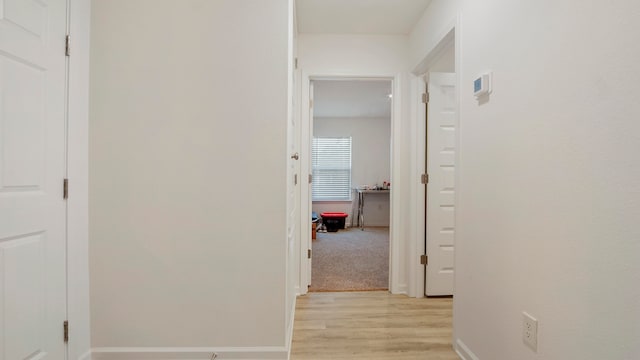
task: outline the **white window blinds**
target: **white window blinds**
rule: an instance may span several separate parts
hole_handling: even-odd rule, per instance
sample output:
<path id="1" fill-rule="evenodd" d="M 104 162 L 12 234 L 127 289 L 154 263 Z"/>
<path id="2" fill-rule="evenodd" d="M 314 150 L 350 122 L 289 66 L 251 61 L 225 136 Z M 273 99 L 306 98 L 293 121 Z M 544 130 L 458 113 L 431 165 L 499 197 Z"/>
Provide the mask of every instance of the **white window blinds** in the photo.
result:
<path id="1" fill-rule="evenodd" d="M 312 191 L 312 200 L 317 201 L 327 201 L 331 200 L 338 201 L 342 200 L 347 201 L 351 200 L 351 137 L 342 137 L 340 138 L 332 137 L 313 138 L 312 149 L 312 170 L 313 174 Z"/>

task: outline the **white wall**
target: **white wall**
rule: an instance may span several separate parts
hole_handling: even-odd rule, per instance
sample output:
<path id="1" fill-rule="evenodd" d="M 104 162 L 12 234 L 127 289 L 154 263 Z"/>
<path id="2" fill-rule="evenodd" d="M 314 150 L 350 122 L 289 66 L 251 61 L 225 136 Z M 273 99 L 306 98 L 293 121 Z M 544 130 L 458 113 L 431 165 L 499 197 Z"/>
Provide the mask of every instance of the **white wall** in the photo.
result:
<path id="1" fill-rule="evenodd" d="M 326 73 L 341 75 L 366 74 L 370 75 L 383 74 L 396 74 L 407 69 L 408 41 L 407 36 L 363 35 L 299 34 L 299 63 L 305 71 L 311 74 Z"/>
<path id="2" fill-rule="evenodd" d="M 424 60 L 446 35 L 452 27 L 456 25 L 459 0 L 432 0 L 429 6 L 412 31 L 409 35 L 409 65 L 412 70 L 424 64 Z"/>
<path id="3" fill-rule="evenodd" d="M 516 2 L 489 0 L 480 2 L 468 0 L 460 3 L 459 43 L 460 107 L 460 153 L 457 218 L 454 329 L 457 343 L 470 359 L 492 360 L 563 359 L 640 359 L 640 288 L 636 285 L 640 279 L 640 230 L 637 219 L 640 214 L 640 157 L 637 150 L 640 143 L 640 88 L 640 45 L 638 41 L 640 5 L 637 1 L 591 2 L 577 8 L 574 1 L 563 0 L 550 3 L 530 0 Z M 489 100 L 479 104 L 470 91 L 473 78 L 485 70 L 494 70 L 494 89 Z M 539 319 L 537 355 L 524 346 L 521 339 L 522 310 Z M 428 19 L 455 17 L 455 9 L 444 15 L 437 11 L 450 1 L 434 0 L 432 11 L 426 14 L 415 32 L 432 35 L 443 29 Z M 415 55 L 429 46 L 412 46 Z M 413 33 L 412 39 L 429 38 Z"/>
<path id="4" fill-rule="evenodd" d="M 125 347 L 153 353 L 156 347 L 174 347 L 179 352 L 188 352 L 191 347 L 259 352 L 251 356 L 285 356 L 287 305 L 287 282 L 286 193 L 288 76 L 290 60 L 290 0 L 186 0 L 98 0 L 93 3 L 90 142 L 90 232 L 92 345 L 102 356 Z M 270 170 L 256 179 L 256 172 L 262 168 Z"/>
<path id="5" fill-rule="evenodd" d="M 321 137 L 352 137 L 352 183 L 353 187 L 360 185 L 382 185 L 384 181 L 390 181 L 390 118 L 314 118 L 314 136 Z M 366 198 L 365 204 L 366 224 L 370 226 L 389 226 L 389 197 L 385 195 L 371 195 Z M 319 214 L 326 211 L 343 212 L 350 214 L 347 223 L 355 222 L 353 210 L 357 202 L 357 197 L 351 202 L 313 202 L 313 210 Z"/>
<path id="6" fill-rule="evenodd" d="M 299 65 L 306 77 L 323 76 L 337 76 L 356 77 L 369 76 L 394 78 L 394 103 L 392 107 L 392 134 L 399 139 L 409 138 L 409 129 L 406 123 L 409 119 L 408 112 L 408 67 L 407 62 L 409 41 L 407 36 L 355 35 L 330 35 L 300 34 L 298 40 L 298 51 Z M 391 215 L 391 287 L 393 293 L 407 292 L 407 270 L 405 266 L 406 242 L 405 227 L 402 221 L 408 213 L 408 188 L 409 180 L 407 176 L 409 165 L 408 155 L 409 151 L 407 142 L 392 142 L 391 156 L 392 160 L 391 177 L 392 186 L 391 203 L 392 213 L 396 208 L 397 214 Z"/>

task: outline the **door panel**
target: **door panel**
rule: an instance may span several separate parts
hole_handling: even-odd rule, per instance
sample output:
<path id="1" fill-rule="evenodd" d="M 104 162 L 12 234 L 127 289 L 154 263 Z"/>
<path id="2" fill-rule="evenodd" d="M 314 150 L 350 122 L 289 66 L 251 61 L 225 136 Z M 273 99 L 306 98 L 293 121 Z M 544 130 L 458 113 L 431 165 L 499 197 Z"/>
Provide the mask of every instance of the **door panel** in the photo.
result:
<path id="1" fill-rule="evenodd" d="M 66 82 L 64 46 L 66 30 L 66 2 L 58 0 L 0 0 L 0 310 L 0 360 L 29 359 L 65 359 L 63 324 L 66 316 L 66 260 L 65 205 L 62 186 L 65 175 L 65 137 L 66 131 L 65 102 Z"/>
<path id="2" fill-rule="evenodd" d="M 2 184 L 5 189 L 27 189 L 36 190 L 40 189 L 43 176 L 44 147 L 43 128 L 43 114 L 45 110 L 43 88 L 45 73 L 39 69 L 17 62 L 11 59 L 3 59 L 0 63 L 0 70 L 3 77 L 3 111 L 3 122 L 2 126 L 3 134 L 2 163 L 3 175 Z"/>
<path id="3" fill-rule="evenodd" d="M 453 294 L 455 213 L 455 152 L 456 112 L 455 74 L 443 73 L 429 73 L 428 89 L 430 97 L 427 108 L 428 113 L 427 136 L 427 172 L 429 176 L 427 187 L 426 246 L 429 261 L 427 266 L 426 275 L 425 293 L 429 296 L 440 296 Z"/>
<path id="4" fill-rule="evenodd" d="M 309 116 L 308 114 L 309 122 L 308 153 L 310 159 L 312 154 L 311 145 L 313 142 L 313 120 L 314 112 L 313 108 L 314 94 L 314 85 L 313 81 L 310 81 L 309 86 Z M 303 293 L 307 293 L 308 289 L 311 285 L 312 277 L 312 257 L 306 256 L 303 255 L 303 259 L 306 263 L 307 283 L 307 288 L 303 289 Z M 308 201 L 309 208 L 312 212 L 312 183 L 307 180 L 308 192 L 308 198 L 304 200 Z M 307 250 L 311 250 L 313 241 L 311 235 L 307 237 Z M 305 215 L 306 217 L 305 221 L 311 221 L 311 211 Z M 312 174 L 311 163 L 309 160 L 308 165 L 309 165 L 308 174 Z"/>
<path id="5" fill-rule="evenodd" d="M 42 325 L 45 321 L 45 307 L 43 301 L 45 297 L 43 282 L 44 282 L 44 272 L 43 233 L 23 236 L 2 243 L 1 251 L 4 259 L 0 261 L 0 268 L 4 270 L 4 291 L 17 301 L 5 298 L 4 309 L 5 318 L 4 327 L 6 333 L 4 337 L 5 343 L 5 353 L 6 359 L 24 359 L 42 352 L 45 348 L 43 341 Z"/>

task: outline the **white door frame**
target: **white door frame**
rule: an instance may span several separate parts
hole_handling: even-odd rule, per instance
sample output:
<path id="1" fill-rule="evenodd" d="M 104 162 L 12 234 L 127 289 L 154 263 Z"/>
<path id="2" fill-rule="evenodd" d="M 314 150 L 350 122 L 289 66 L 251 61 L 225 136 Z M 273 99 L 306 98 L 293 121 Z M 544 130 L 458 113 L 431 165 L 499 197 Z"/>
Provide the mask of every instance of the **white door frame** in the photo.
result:
<path id="1" fill-rule="evenodd" d="M 425 208 L 426 188 L 420 184 L 420 176 L 425 173 L 426 129 L 425 119 L 426 115 L 426 107 L 421 98 L 421 94 L 426 91 L 426 81 L 424 76 L 439 58 L 443 50 L 452 45 L 455 47 L 455 73 L 459 74 L 460 39 L 456 31 L 459 26 L 459 18 L 451 21 L 449 26 L 445 27 L 445 31 L 438 36 L 439 40 L 412 72 L 413 76 L 411 82 L 413 98 L 411 103 L 412 111 L 411 133 L 414 134 L 412 150 L 411 179 L 416 180 L 411 182 L 411 216 L 410 223 L 413 224 L 409 232 L 409 265 L 409 295 L 413 297 L 425 297 L 425 268 L 420 263 L 420 255 L 425 254 Z M 460 119 L 459 110 L 460 76 L 457 76 L 456 85 L 456 133 L 455 137 L 456 149 L 459 149 L 459 125 Z M 455 173 L 456 189 L 459 185 L 460 175 L 457 170 Z M 455 163 L 459 167 L 460 152 L 456 150 Z M 459 195 L 456 191 L 454 204 L 458 204 Z M 459 213 L 456 205 L 456 221 Z M 455 279 L 454 281 L 454 296 L 455 294 Z"/>
<path id="2" fill-rule="evenodd" d="M 67 360 L 86 360 L 90 358 L 89 281 L 88 236 L 88 192 L 89 92 L 90 12 L 91 0 L 68 0 L 68 28 L 71 35 L 71 55 L 68 59 L 68 83 L 67 176 L 69 180 L 69 195 L 67 202 L 67 314 L 70 333 Z"/>
<path id="3" fill-rule="evenodd" d="M 402 104 L 401 83 L 402 75 L 383 73 L 379 74 L 361 73 L 338 74 L 334 73 L 316 73 L 310 74 L 303 69 L 301 78 L 302 90 L 300 105 L 300 113 L 301 141 L 300 146 L 301 164 L 301 178 L 304 178 L 306 173 L 311 174 L 311 145 L 309 140 L 312 133 L 309 111 L 310 104 L 309 100 L 310 84 L 311 80 L 391 80 L 393 99 L 391 118 L 391 173 L 390 180 L 392 184 L 397 184 L 402 177 L 401 166 L 401 112 Z M 400 218 L 401 205 L 398 190 L 392 186 L 390 197 L 390 236 L 389 292 L 394 293 L 406 293 L 406 285 L 399 284 L 403 256 L 400 245 L 401 237 L 400 233 L 401 227 Z M 311 243 L 311 195 L 308 186 L 301 186 L 301 220 L 300 255 L 300 278 L 299 295 L 308 293 L 307 285 L 311 282 L 308 276 L 309 264 L 307 260 L 307 251 Z"/>
<path id="4" fill-rule="evenodd" d="M 300 213 L 301 225 L 300 223 L 301 235 L 299 238 L 299 283 L 298 294 L 306 294 L 311 281 L 311 264 L 308 258 L 308 252 L 311 248 L 311 218 L 312 208 L 309 178 L 311 174 L 311 141 L 312 129 L 311 104 L 309 100 L 312 95 L 312 86 L 310 78 L 301 70 L 300 85 L 301 89 L 299 102 L 300 106 L 300 119 L 299 123 L 300 131 L 300 144 L 299 142 L 301 160 L 300 167 L 300 175 L 304 185 L 301 184 L 300 195 Z"/>

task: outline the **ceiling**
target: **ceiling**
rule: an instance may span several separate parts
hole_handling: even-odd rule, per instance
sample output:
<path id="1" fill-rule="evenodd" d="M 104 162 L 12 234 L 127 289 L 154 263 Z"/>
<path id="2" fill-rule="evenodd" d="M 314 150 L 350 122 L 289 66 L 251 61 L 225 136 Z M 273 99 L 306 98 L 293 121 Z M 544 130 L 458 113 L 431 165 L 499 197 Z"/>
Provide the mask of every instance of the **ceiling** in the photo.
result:
<path id="1" fill-rule="evenodd" d="M 391 99 L 389 95 L 391 92 L 391 80 L 314 80 L 314 117 L 352 118 L 356 117 L 365 118 L 389 118 L 391 115 Z"/>
<path id="2" fill-rule="evenodd" d="M 296 0 L 297 27 L 299 33 L 328 34 L 386 34 L 399 35 L 408 34 L 432 0 Z"/>

